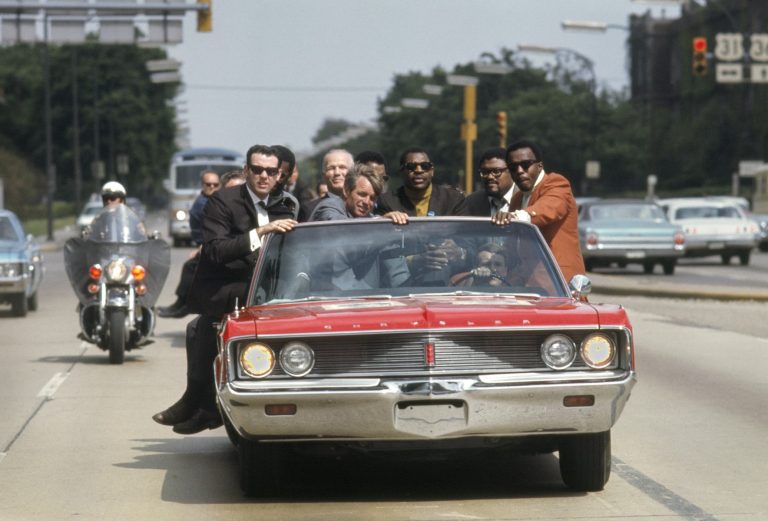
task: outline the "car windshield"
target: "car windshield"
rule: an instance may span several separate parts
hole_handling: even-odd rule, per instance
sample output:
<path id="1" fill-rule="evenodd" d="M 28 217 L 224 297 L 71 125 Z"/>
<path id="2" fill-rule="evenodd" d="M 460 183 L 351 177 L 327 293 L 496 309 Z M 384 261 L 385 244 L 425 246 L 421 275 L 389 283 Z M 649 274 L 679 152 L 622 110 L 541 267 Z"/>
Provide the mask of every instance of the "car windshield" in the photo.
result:
<path id="1" fill-rule="evenodd" d="M 0 241 L 17 242 L 22 240 L 22 237 L 18 234 L 16 229 L 13 223 L 9 217 L 5 216 L 0 216 Z"/>
<path id="2" fill-rule="evenodd" d="M 535 227 L 525 223 L 515 223 L 502 227 L 494 225 L 487 219 L 411 219 L 408 225 L 398 226 L 386 219 L 358 219 L 301 225 L 290 233 L 271 236 L 263 248 L 249 301 L 253 304 L 332 298 L 393 297 L 427 293 L 436 294 L 472 293 L 566 297 L 569 293 L 545 243 Z"/>
<path id="3" fill-rule="evenodd" d="M 675 212 L 675 219 L 696 219 L 719 218 L 734 218 L 739 219 L 743 217 L 737 208 L 733 206 L 697 206 L 693 207 L 688 207 L 678 208 Z"/>
<path id="4" fill-rule="evenodd" d="M 660 207 L 650 204 L 613 204 L 609 205 L 594 205 L 589 208 L 589 216 L 591 220 L 643 220 L 664 221 L 666 219 Z"/>
<path id="5" fill-rule="evenodd" d="M 88 216 L 95 216 L 99 214 L 103 210 L 103 206 L 104 205 L 100 204 L 98 205 L 88 206 L 87 205 L 83 211 L 83 215 Z"/>
<path id="6" fill-rule="evenodd" d="M 93 242 L 108 243 L 140 243 L 148 240 L 144 226 L 138 216 L 125 205 L 122 204 L 112 208 L 104 208 L 100 214 L 93 221 L 88 239 Z"/>

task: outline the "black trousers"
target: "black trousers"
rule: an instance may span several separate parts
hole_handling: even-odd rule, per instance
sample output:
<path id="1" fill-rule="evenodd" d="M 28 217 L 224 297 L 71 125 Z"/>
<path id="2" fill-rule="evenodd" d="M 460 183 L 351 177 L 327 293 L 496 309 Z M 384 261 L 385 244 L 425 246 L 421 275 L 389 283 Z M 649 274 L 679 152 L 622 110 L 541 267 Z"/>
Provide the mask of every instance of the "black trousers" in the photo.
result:
<path id="1" fill-rule="evenodd" d="M 188 323 L 186 333 L 187 377 L 188 381 L 187 396 L 197 403 L 193 404 L 210 411 L 216 411 L 215 390 L 213 368 L 213 363 L 217 353 L 217 339 L 214 324 L 221 318 L 209 315 L 200 315 Z"/>
<path id="2" fill-rule="evenodd" d="M 186 303 L 187 297 L 189 293 L 199 261 L 199 253 L 194 257 L 187 260 L 183 265 L 180 280 L 175 291 L 176 294 L 180 302 Z"/>

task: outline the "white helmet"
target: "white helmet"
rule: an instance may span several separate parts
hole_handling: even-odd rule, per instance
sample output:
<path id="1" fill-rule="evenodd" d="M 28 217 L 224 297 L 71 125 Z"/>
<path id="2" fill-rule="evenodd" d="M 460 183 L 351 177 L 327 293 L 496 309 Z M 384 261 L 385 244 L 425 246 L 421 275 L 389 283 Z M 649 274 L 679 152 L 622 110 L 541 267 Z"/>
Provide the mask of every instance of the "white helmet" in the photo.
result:
<path id="1" fill-rule="evenodd" d="M 114 181 L 109 181 L 102 186 L 101 193 L 102 198 L 109 196 L 112 197 L 117 197 L 126 198 L 126 191 L 124 187 L 121 183 Z"/>

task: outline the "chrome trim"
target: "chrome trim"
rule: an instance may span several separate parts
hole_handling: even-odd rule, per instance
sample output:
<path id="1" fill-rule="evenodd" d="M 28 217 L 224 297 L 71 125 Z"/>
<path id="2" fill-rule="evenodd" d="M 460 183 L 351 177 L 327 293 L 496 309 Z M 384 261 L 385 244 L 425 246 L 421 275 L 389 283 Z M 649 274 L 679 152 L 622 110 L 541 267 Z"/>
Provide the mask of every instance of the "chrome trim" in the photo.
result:
<path id="1" fill-rule="evenodd" d="M 310 380 L 304 380 L 298 379 L 294 380 L 264 381 L 266 380 L 253 381 L 237 380 L 228 384 L 231 389 L 238 391 L 281 390 L 288 389 L 331 389 L 354 388 L 372 388 L 380 385 L 382 379 L 376 378 L 355 378 L 351 379 L 335 378 L 330 379 Z"/>
<path id="2" fill-rule="evenodd" d="M 546 373 L 506 374 L 479 375 L 479 382 L 490 384 L 534 384 L 545 383 L 596 382 L 598 383 L 608 381 L 619 380 L 628 377 L 631 372 L 623 370 L 612 370 L 608 371 L 589 371 Z"/>
<path id="3" fill-rule="evenodd" d="M 524 326 L 471 327 L 443 328 L 386 329 L 382 330 L 329 331 L 325 332 L 309 333 L 276 334 L 258 335 L 258 339 L 263 340 L 270 339 L 309 338 L 332 336 L 358 336 L 362 334 L 369 335 L 386 335 L 422 332 L 426 334 L 441 333 L 492 332 L 524 331 L 528 332 L 535 331 L 561 331 L 559 332 L 590 330 L 606 330 L 597 324 L 580 326 L 538 326 L 534 325 Z M 251 335 L 237 338 L 252 338 Z"/>

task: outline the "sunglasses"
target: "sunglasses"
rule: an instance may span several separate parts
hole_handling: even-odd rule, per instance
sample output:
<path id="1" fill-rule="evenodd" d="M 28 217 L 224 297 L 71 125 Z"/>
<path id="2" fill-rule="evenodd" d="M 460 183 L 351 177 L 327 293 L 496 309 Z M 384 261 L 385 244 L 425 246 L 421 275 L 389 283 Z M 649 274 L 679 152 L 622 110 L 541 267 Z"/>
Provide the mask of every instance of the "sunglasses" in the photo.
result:
<path id="1" fill-rule="evenodd" d="M 220 183 L 205 183 L 203 184 L 207 187 L 216 187 L 220 186 Z"/>
<path id="2" fill-rule="evenodd" d="M 513 172 L 517 172 L 518 168 L 522 167 L 523 171 L 527 171 L 532 165 L 540 163 L 539 160 L 534 159 L 532 160 L 524 160 L 517 162 L 507 162 L 509 170 Z"/>
<path id="3" fill-rule="evenodd" d="M 428 171 L 432 170 L 434 166 L 432 162 L 408 162 L 403 165 L 405 169 L 412 172 L 417 170 L 418 167 L 421 167 L 422 171 Z"/>
<path id="4" fill-rule="evenodd" d="M 270 177 L 274 177 L 280 174 L 279 168 L 275 167 L 264 167 L 257 165 L 248 165 L 249 170 L 253 175 L 258 176 L 265 172 Z"/>
<path id="5" fill-rule="evenodd" d="M 497 178 L 501 176 L 505 172 L 509 169 L 505 167 L 501 168 L 480 168 L 480 177 L 490 177 L 492 176 Z"/>

